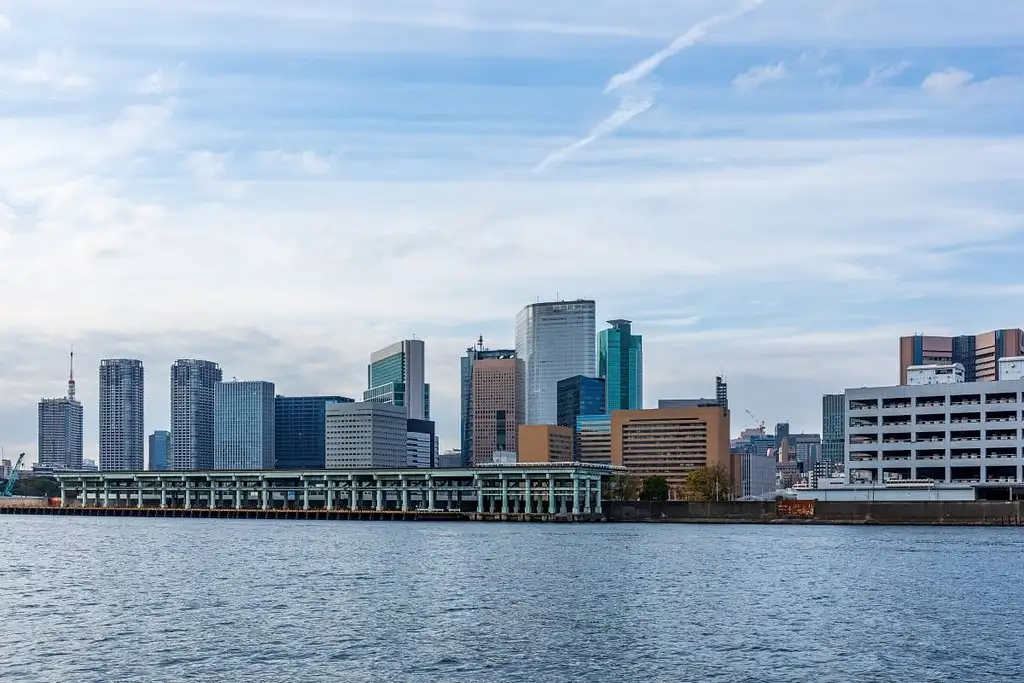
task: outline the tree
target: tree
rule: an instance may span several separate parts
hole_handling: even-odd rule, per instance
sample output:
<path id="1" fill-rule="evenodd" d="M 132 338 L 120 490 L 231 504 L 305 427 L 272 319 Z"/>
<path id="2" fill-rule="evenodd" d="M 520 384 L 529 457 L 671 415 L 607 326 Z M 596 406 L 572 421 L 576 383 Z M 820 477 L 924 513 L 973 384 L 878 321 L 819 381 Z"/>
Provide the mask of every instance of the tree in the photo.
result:
<path id="1" fill-rule="evenodd" d="M 55 497 L 60 495 L 60 486 L 56 479 L 48 477 L 22 477 L 15 483 L 13 494 L 17 495 L 41 497 Z"/>
<path id="2" fill-rule="evenodd" d="M 687 500 L 706 502 L 727 500 L 731 498 L 731 484 L 728 471 L 719 465 L 709 467 L 699 468 L 691 471 L 687 476 L 684 489 Z"/>
<path id="3" fill-rule="evenodd" d="M 640 499 L 647 501 L 664 501 L 669 499 L 669 486 L 666 478 L 659 476 L 652 476 L 644 479 L 640 494 Z"/>
<path id="4" fill-rule="evenodd" d="M 607 499 L 612 500 L 626 501 L 629 500 L 635 500 L 639 491 L 640 487 L 639 483 L 635 477 L 625 474 L 616 474 L 611 477 Z"/>

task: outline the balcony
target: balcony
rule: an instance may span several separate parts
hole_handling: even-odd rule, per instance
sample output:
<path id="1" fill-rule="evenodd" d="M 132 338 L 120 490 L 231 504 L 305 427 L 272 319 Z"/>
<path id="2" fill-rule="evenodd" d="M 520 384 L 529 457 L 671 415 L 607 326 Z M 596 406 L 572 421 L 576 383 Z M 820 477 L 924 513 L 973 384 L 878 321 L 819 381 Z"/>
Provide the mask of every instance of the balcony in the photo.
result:
<path id="1" fill-rule="evenodd" d="M 985 455 L 986 459 L 1010 459 L 1017 458 L 1019 454 L 1017 447 L 991 447 L 986 449 Z"/>
<path id="2" fill-rule="evenodd" d="M 952 424 L 975 424 L 981 422 L 981 412 L 964 412 L 966 413 L 951 414 L 949 422 Z"/>
<path id="3" fill-rule="evenodd" d="M 916 405 L 918 408 L 931 407 L 946 407 L 946 396 L 924 396 L 916 398 Z"/>
<path id="4" fill-rule="evenodd" d="M 932 413 L 930 414 L 921 414 L 916 417 L 916 424 L 921 425 L 944 424 L 946 423 L 946 415 L 943 413 Z"/>
<path id="5" fill-rule="evenodd" d="M 882 409 L 911 409 L 911 399 L 907 398 L 895 398 L 891 399 L 882 399 Z"/>
<path id="6" fill-rule="evenodd" d="M 983 457 L 980 449 L 952 449 L 950 452 L 950 460 L 979 460 Z"/>
<path id="7" fill-rule="evenodd" d="M 955 395 L 950 397 L 950 406 L 953 407 L 980 405 L 981 403 L 981 395 Z"/>
<path id="8" fill-rule="evenodd" d="M 872 399 L 870 400 L 850 400 L 848 408 L 850 411 L 867 410 L 873 410 L 878 408 L 878 399 Z"/>
<path id="9" fill-rule="evenodd" d="M 1018 403 L 1018 395 L 1015 393 L 1000 393 L 998 394 L 990 394 L 986 395 L 986 405 L 1009 404 Z"/>
<path id="10" fill-rule="evenodd" d="M 985 436 L 986 440 L 1018 440 L 1018 431 L 1015 429 L 1010 430 L 1000 429 L 990 429 L 986 431 Z"/>
<path id="11" fill-rule="evenodd" d="M 931 431 L 925 432 L 919 431 L 916 435 L 916 442 L 920 443 L 925 442 L 940 442 L 946 440 L 946 433 L 943 431 Z"/>
<path id="12" fill-rule="evenodd" d="M 969 431 L 951 431 L 949 438 L 950 441 L 981 441 L 981 434 L 980 430 L 971 430 Z"/>
<path id="13" fill-rule="evenodd" d="M 1017 411 L 996 411 L 990 410 L 986 412 L 985 417 L 986 422 L 1015 422 L 1019 420 L 1019 416 Z"/>

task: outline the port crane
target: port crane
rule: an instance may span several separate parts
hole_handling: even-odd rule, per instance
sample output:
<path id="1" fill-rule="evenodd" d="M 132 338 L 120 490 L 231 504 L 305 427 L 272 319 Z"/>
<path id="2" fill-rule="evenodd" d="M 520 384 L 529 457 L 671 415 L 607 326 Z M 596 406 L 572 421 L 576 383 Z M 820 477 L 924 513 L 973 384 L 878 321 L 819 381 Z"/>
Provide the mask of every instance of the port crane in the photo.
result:
<path id="1" fill-rule="evenodd" d="M 21 453 L 18 458 L 12 469 L 5 486 L 1 492 L 0 490 L 0 497 L 12 497 L 15 485 L 19 478 L 20 473 L 20 469 L 25 457 L 25 453 Z"/>
<path id="2" fill-rule="evenodd" d="M 763 420 L 759 422 L 750 410 L 746 410 L 745 413 L 751 417 L 760 433 L 763 434 L 765 433 L 765 423 Z"/>

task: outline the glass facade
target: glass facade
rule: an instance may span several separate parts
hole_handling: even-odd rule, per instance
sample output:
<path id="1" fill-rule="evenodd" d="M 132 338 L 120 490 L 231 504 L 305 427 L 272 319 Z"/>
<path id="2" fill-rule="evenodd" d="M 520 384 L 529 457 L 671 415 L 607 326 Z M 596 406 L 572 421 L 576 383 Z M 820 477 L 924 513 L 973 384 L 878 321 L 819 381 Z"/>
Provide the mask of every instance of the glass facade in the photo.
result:
<path id="1" fill-rule="evenodd" d="M 276 396 L 275 401 L 275 469 L 321 469 L 325 467 L 325 411 L 327 403 L 341 403 L 354 402 L 351 398 L 340 396 L 316 396 L 294 397 Z"/>
<path id="2" fill-rule="evenodd" d="M 632 334 L 630 320 L 612 320 L 608 323 L 613 327 L 601 331 L 598 340 L 598 376 L 606 380 L 606 406 L 609 412 L 616 410 L 634 410 L 643 408 L 643 367 L 642 336 Z"/>
<path id="3" fill-rule="evenodd" d="M 822 399 L 822 436 L 821 461 L 833 465 L 843 463 L 845 458 L 845 394 L 825 394 Z"/>
<path id="4" fill-rule="evenodd" d="M 273 383 L 262 381 L 219 382 L 215 388 L 215 429 L 214 470 L 250 470 L 273 469 L 275 465 L 275 392 Z"/>
<path id="5" fill-rule="evenodd" d="M 525 424 L 557 424 L 557 384 L 560 380 L 578 375 L 592 377 L 596 375 L 595 349 L 595 302 L 591 299 L 530 304 L 517 315 L 515 323 L 515 349 L 525 368 Z"/>
<path id="6" fill-rule="evenodd" d="M 582 462 L 611 464 L 611 417 L 609 413 L 604 415 L 582 415 L 577 418 L 575 427 L 574 446 L 575 457 Z"/>
<path id="7" fill-rule="evenodd" d="M 605 380 L 599 378 L 580 376 L 573 377 L 560 380 L 557 385 L 557 425 L 572 429 L 574 434 L 574 458 L 578 459 L 579 455 L 575 443 L 575 434 L 577 418 L 582 415 L 603 415 L 606 411 L 606 397 Z"/>
<path id="8" fill-rule="evenodd" d="M 169 469 L 169 458 L 171 442 L 171 432 L 164 430 L 157 430 L 148 436 L 148 450 L 149 454 L 148 469 L 151 471 L 164 471 Z"/>
<path id="9" fill-rule="evenodd" d="M 425 348 L 423 340 L 403 340 L 371 354 L 371 361 L 367 368 L 367 390 L 363 392 L 363 402 L 384 403 L 404 407 L 409 419 L 430 420 L 429 384 L 425 383 Z"/>

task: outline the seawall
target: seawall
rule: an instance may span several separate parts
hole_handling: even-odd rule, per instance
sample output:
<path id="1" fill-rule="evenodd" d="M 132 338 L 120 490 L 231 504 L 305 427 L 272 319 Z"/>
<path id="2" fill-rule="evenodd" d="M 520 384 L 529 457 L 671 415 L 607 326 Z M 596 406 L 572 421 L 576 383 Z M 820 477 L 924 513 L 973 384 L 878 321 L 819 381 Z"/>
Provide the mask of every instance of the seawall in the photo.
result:
<path id="1" fill-rule="evenodd" d="M 604 510 L 606 519 L 613 522 L 739 523 L 809 523 L 832 524 L 922 525 L 1024 526 L 1024 502 L 988 501 L 856 502 L 794 501 L 766 502 L 729 502 L 703 503 L 680 501 L 651 502 L 639 501 L 606 501 Z"/>

